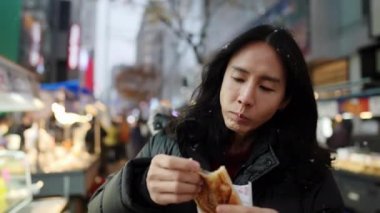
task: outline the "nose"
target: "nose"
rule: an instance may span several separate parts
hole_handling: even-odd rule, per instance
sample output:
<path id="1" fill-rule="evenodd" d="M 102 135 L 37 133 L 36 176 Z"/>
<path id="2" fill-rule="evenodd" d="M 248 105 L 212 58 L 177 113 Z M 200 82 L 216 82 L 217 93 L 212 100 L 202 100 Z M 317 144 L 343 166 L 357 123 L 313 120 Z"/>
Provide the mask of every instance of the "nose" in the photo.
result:
<path id="1" fill-rule="evenodd" d="M 238 99 L 238 103 L 244 106 L 250 106 L 254 105 L 255 99 L 255 92 L 254 85 L 247 85 L 243 87 L 242 87 L 239 94 Z"/>

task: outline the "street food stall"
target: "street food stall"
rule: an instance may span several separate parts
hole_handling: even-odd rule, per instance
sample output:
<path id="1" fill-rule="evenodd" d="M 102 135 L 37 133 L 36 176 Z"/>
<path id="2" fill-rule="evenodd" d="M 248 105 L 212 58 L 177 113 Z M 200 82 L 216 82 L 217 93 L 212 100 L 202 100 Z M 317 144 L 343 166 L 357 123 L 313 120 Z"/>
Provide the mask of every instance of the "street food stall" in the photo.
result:
<path id="1" fill-rule="evenodd" d="M 320 122 L 318 134 L 320 140 L 324 140 L 323 146 L 333 151 L 333 173 L 342 195 L 346 207 L 354 212 L 373 213 L 380 211 L 380 181 L 380 107 L 379 109 L 380 97 L 377 93 L 373 95 L 341 98 L 324 101 L 318 101 L 320 121 L 324 120 L 330 122 Z"/>
<path id="2" fill-rule="evenodd" d="M 4 142 L 0 148 L 0 212 L 31 212 L 32 210 L 41 209 L 41 204 L 45 210 L 50 211 L 63 210 L 67 204 L 67 199 L 62 197 L 52 197 L 48 199 L 38 200 L 33 198 L 43 186 L 43 181 L 38 181 L 32 182 L 31 166 L 29 161 L 25 152 L 21 151 L 14 151 L 20 148 L 20 139 L 14 135 L 0 135 L 0 139 Z M 35 111 L 40 110 L 44 107 L 44 103 L 40 99 L 38 95 L 38 87 L 37 78 L 33 73 L 10 61 L 0 56 L 0 112 L 14 112 Z"/>
<path id="3" fill-rule="evenodd" d="M 44 128 L 47 121 L 42 118 L 37 118 L 31 127 L 24 132 L 25 140 L 25 147 L 20 151 L 19 140 L 15 135 L 0 135 L 0 139 L 5 142 L 0 144 L 0 212 L 29 212 L 39 209 L 43 212 L 59 212 L 66 208 L 73 212 L 85 212 L 85 201 L 88 197 L 88 193 L 97 175 L 99 164 L 98 153 L 90 154 L 83 149 L 82 143 L 78 142 L 88 126 L 84 125 L 81 129 L 77 128 L 81 134 L 72 134 L 70 126 L 78 121 L 85 124 L 93 118 L 89 115 L 81 115 L 71 112 L 66 112 L 65 108 L 57 103 L 53 105 L 43 101 L 40 96 L 38 78 L 34 73 L 0 56 L 0 112 L 9 113 L 31 112 L 39 116 L 43 110 L 55 110 L 54 118 L 67 130 L 63 141 L 59 141 Z"/>

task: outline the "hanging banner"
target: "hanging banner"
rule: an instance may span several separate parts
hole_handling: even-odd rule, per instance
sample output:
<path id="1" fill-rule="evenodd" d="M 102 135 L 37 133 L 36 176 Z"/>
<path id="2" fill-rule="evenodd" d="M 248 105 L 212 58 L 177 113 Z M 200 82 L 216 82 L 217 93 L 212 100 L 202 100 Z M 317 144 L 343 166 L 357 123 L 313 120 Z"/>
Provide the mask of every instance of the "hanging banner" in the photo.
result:
<path id="1" fill-rule="evenodd" d="M 80 44 L 80 32 L 81 30 L 79 25 L 77 24 L 73 24 L 70 29 L 69 39 L 68 50 L 68 67 L 72 70 L 77 68 L 79 62 Z"/>

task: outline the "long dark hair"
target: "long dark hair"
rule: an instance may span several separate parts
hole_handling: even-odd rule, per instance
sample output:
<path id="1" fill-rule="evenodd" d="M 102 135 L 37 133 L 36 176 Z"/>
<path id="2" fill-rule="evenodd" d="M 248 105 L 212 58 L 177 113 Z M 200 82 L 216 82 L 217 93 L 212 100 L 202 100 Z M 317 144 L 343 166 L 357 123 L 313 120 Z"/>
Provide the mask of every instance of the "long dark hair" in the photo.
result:
<path id="1" fill-rule="evenodd" d="M 271 46 L 277 53 L 280 58 L 285 69 L 286 82 L 285 98 L 289 101 L 286 107 L 278 112 L 265 124 L 259 129 L 263 137 L 257 137 L 264 140 L 270 136 L 269 134 L 279 134 L 277 142 L 273 147 L 280 160 L 284 159 L 291 164 L 299 164 L 303 162 L 312 162 L 321 166 L 326 166 L 330 165 L 329 153 L 319 150 L 316 139 L 317 108 L 311 81 L 308 72 L 307 66 L 301 51 L 290 33 L 284 29 L 268 25 L 261 25 L 248 30 L 237 37 L 220 49 L 208 65 L 204 67 L 201 83 L 193 95 L 194 104 L 187 107 L 182 117 L 178 118 L 175 122 L 175 127 L 171 131 L 175 136 L 180 145 L 189 143 L 198 142 L 202 145 L 203 149 L 213 160 L 217 161 L 226 145 L 232 133 L 225 125 L 222 117 L 219 96 L 224 75 L 231 57 L 248 44 L 256 42 L 264 42 Z"/>

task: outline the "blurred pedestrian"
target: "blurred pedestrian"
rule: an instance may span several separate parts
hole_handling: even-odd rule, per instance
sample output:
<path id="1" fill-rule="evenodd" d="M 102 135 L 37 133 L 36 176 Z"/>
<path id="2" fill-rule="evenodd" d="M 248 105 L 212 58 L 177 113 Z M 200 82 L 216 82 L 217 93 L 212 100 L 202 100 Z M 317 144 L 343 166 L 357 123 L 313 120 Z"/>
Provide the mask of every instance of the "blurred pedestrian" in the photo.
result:
<path id="1" fill-rule="evenodd" d="M 17 123 L 14 124 L 10 129 L 10 133 L 16 134 L 20 136 L 20 145 L 19 149 L 22 150 L 26 149 L 25 148 L 25 138 L 24 133 L 27 129 L 31 128 L 34 121 L 33 116 L 31 112 L 23 112 L 21 116 L 21 122 Z"/>
<path id="2" fill-rule="evenodd" d="M 139 118 L 136 122 L 132 127 L 131 132 L 131 140 L 130 144 L 131 144 L 128 148 L 128 157 L 129 159 L 133 159 L 146 143 L 149 139 L 150 133 L 149 135 L 149 130 L 147 124 L 143 119 Z"/>
<path id="3" fill-rule="evenodd" d="M 130 136 L 131 132 L 130 127 L 127 121 L 126 122 L 126 117 L 125 115 L 121 115 L 120 118 L 121 120 L 119 125 L 118 138 L 119 145 L 118 152 L 119 158 L 128 158 L 127 153 L 127 146 L 130 142 Z"/>

